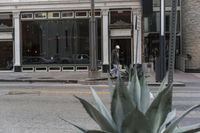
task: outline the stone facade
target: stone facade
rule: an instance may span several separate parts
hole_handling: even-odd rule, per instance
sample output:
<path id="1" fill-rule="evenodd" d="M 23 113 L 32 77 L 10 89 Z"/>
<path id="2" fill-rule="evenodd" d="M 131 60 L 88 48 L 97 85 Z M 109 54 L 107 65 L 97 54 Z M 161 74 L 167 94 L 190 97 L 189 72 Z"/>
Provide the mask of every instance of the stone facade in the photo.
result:
<path id="1" fill-rule="evenodd" d="M 186 58 L 186 71 L 188 70 L 192 71 L 190 70 L 200 71 L 200 1 L 198 0 L 182 0 L 182 10 L 181 14 L 182 20 L 182 52 L 183 54 Z"/>

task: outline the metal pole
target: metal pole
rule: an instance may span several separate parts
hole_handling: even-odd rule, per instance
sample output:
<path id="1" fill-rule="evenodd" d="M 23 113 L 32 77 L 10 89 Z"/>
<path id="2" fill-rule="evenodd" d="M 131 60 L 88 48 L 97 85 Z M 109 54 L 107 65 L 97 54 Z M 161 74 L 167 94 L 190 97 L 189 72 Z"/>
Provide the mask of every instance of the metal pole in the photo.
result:
<path id="1" fill-rule="evenodd" d="M 58 56 L 59 52 L 59 37 L 60 36 L 56 35 L 56 53 Z"/>
<path id="2" fill-rule="evenodd" d="M 160 79 L 158 80 L 162 81 L 164 79 L 166 72 L 166 64 L 165 59 L 166 61 L 165 52 L 165 0 L 161 0 L 160 3 L 160 20 L 161 18 L 160 23 L 160 56 L 159 61 L 160 59 L 159 63 L 160 61 L 159 65 L 160 63 Z"/>
<path id="3" fill-rule="evenodd" d="M 175 57 L 176 41 L 176 32 L 177 16 L 177 0 L 172 0 L 172 9 L 171 13 L 170 34 L 169 52 L 169 61 L 168 65 L 169 64 L 168 68 L 169 72 L 168 81 L 168 85 L 174 84 L 173 83 L 173 77 L 174 71 Z"/>
<path id="4" fill-rule="evenodd" d="M 168 78 L 168 86 L 171 86 L 171 84 L 173 88 L 173 79 L 174 71 L 175 57 L 176 41 L 176 32 L 177 16 L 177 0 L 172 0 L 172 7 L 170 23 L 170 36 L 169 51 L 169 60 L 168 65 L 169 63 L 168 69 L 169 73 Z M 170 92 L 171 97 L 169 98 L 171 98 L 170 100 L 171 108 L 169 109 L 172 109 L 172 101 L 173 91 Z"/>
<path id="5" fill-rule="evenodd" d="M 138 15 L 136 15 L 135 20 L 135 31 L 137 32 L 136 43 L 136 54 L 135 63 L 136 67 L 134 68 L 137 68 L 138 59 L 137 61 L 138 57 L 138 39 L 139 35 L 138 22 Z"/>
<path id="6" fill-rule="evenodd" d="M 96 62 L 97 58 L 97 52 L 96 48 L 97 50 L 96 41 L 96 26 L 95 26 L 96 24 L 95 15 L 94 0 L 91 0 L 91 12 L 90 27 L 90 70 L 91 72 L 95 71 L 93 72 L 97 71 L 97 60 Z"/>

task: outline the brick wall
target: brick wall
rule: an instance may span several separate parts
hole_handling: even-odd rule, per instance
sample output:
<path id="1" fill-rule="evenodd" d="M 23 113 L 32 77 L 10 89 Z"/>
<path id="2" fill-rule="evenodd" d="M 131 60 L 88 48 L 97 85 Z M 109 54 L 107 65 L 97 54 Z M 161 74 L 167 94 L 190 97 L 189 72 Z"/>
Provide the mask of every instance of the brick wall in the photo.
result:
<path id="1" fill-rule="evenodd" d="M 182 27 L 183 45 L 183 55 L 187 55 L 188 54 L 192 56 L 191 60 L 186 61 L 186 69 L 200 69 L 200 0 L 182 0 Z"/>

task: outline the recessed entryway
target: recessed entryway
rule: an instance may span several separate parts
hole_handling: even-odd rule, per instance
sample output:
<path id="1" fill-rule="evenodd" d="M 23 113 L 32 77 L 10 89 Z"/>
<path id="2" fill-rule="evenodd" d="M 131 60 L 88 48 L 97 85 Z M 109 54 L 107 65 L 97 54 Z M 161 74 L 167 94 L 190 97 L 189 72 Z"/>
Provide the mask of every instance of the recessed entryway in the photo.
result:
<path id="1" fill-rule="evenodd" d="M 119 45 L 120 47 L 119 55 L 120 57 L 119 56 L 120 60 L 120 65 L 122 65 L 122 68 L 125 68 L 125 66 L 129 66 L 131 63 L 131 39 L 129 38 L 121 38 L 123 39 L 119 38 L 121 39 L 111 39 L 111 45 L 110 58 L 111 56 L 112 50 L 114 49 L 116 45 Z"/>

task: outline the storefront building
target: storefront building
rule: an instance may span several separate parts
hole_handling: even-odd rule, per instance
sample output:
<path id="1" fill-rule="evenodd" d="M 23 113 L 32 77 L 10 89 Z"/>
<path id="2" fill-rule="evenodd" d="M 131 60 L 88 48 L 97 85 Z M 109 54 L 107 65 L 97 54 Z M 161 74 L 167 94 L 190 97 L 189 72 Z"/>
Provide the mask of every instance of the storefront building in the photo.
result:
<path id="1" fill-rule="evenodd" d="M 91 14 L 90 11 L 90 0 L 73 1 L 69 0 L 54 0 L 50 1 L 44 0 L 16 0 L 4 1 L 4 0 L 0 2 L 0 61 L 0 70 L 7 71 L 23 72 L 52 71 L 80 71 L 89 69 L 89 57 L 90 59 L 89 50 L 89 22 Z M 120 45 L 121 48 L 120 59 L 122 66 L 128 65 L 132 63 L 136 60 L 134 54 L 136 50 L 136 30 L 134 30 L 134 19 L 137 16 L 139 30 L 138 34 L 139 36 L 138 40 L 139 44 L 138 51 L 139 49 L 137 62 L 142 63 L 141 28 L 141 6 L 139 0 L 114 0 L 110 1 L 106 0 L 99 0 L 95 2 L 95 9 L 97 45 L 98 56 L 97 63 L 100 69 L 107 72 L 110 67 L 111 57 L 111 52 L 115 45 Z"/>
<path id="2" fill-rule="evenodd" d="M 0 0 L 0 7 L 0 71 L 22 71 L 26 72 L 49 71 L 87 71 L 89 67 L 90 52 L 89 45 L 90 0 L 81 0 L 77 1 L 65 0 L 25 0 Z M 136 47 L 138 48 L 138 63 L 150 62 L 154 62 L 155 58 L 157 55 L 155 51 L 159 49 L 160 15 L 160 0 L 153 0 L 153 15 L 142 18 L 142 13 L 140 0 L 114 0 L 110 1 L 106 0 L 97 0 L 95 3 L 97 25 L 96 28 L 98 58 L 97 63 L 100 69 L 106 72 L 110 69 L 111 56 L 111 52 L 115 45 L 121 45 L 120 61 L 123 67 L 136 62 Z M 199 24 L 199 8 L 200 2 L 192 0 L 178 0 L 177 17 L 177 36 L 176 59 L 176 68 L 188 72 L 194 71 L 198 72 L 200 69 L 199 59 L 200 56 L 198 50 L 199 44 L 199 28 L 197 28 Z M 172 0 L 166 0 L 165 26 L 166 48 L 166 56 L 168 52 L 171 2 Z M 137 16 L 139 30 L 137 38 L 137 30 L 135 30 L 135 22 L 136 16 Z M 135 46 L 138 41 L 139 47 Z"/>
<path id="3" fill-rule="evenodd" d="M 200 1 L 198 0 L 177 0 L 178 2 L 177 13 L 177 27 L 176 58 L 175 66 L 176 68 L 185 72 L 200 72 L 200 43 L 199 45 L 200 39 L 200 22 L 199 17 L 200 19 Z M 159 45 L 160 41 L 159 37 L 160 31 L 160 0 L 153 0 L 153 14 L 152 16 L 148 18 L 144 18 L 144 58 L 145 56 L 144 62 L 154 62 L 156 56 L 159 54 L 154 51 L 159 51 Z M 170 18 L 171 4 L 171 0 L 165 0 L 165 6 L 166 4 L 165 13 L 165 23 L 166 55 L 168 55 L 169 36 L 170 30 Z M 165 58 L 168 59 L 168 57 Z"/>
<path id="4" fill-rule="evenodd" d="M 153 13 L 152 15 L 148 17 L 144 17 L 144 57 L 144 62 L 153 62 L 154 64 L 155 65 L 156 60 L 159 55 L 160 37 L 160 27 L 161 29 L 160 22 L 161 24 L 160 15 L 160 0 L 153 0 Z M 177 0 L 178 4 L 177 11 L 177 21 L 176 32 L 177 30 L 176 36 L 177 34 L 176 41 L 176 58 L 177 56 L 176 63 L 176 69 L 180 69 L 180 61 L 179 57 L 181 57 L 182 51 L 182 38 L 181 19 L 181 1 L 179 0 Z M 171 1 L 173 0 L 165 0 L 165 44 L 164 48 L 165 46 L 166 64 L 167 67 L 168 63 L 168 58 L 170 33 L 170 25 L 171 5 Z M 155 66 L 154 65 L 154 68 L 155 70 Z"/>

